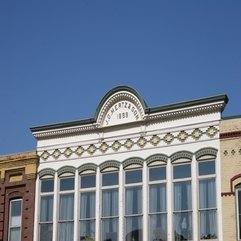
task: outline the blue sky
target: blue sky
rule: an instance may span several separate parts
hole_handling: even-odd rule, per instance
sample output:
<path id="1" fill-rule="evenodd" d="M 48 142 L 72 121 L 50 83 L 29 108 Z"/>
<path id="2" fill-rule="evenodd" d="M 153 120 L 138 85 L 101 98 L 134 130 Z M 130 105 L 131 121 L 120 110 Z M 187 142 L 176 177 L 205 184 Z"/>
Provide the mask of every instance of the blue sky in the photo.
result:
<path id="1" fill-rule="evenodd" d="M 0 155 L 29 151 L 36 149 L 36 142 L 30 131 L 30 127 L 88 118 L 92 118 L 102 97 L 112 88 L 119 85 L 127 85 L 136 89 L 145 100 L 149 107 L 159 106 L 184 101 L 221 94 L 228 94 L 229 102 L 222 116 L 241 115 L 241 0 L 205 0 L 195 1 L 191 0 L 175 1 L 153 0 L 149 1 L 133 0 L 73 0 L 69 1 L 35 0 L 0 0 L 0 132 Z"/>

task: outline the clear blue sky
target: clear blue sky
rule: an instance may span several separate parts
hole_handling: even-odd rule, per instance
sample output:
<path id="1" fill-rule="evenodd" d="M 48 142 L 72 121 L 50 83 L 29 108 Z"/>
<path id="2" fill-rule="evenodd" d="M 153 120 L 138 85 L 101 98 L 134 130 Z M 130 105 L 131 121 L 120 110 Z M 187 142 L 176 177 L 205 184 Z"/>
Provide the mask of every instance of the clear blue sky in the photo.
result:
<path id="1" fill-rule="evenodd" d="M 229 98 L 229 102 L 222 116 L 241 115 L 241 0 L 201 0 L 175 0 L 149 0 L 144 1 L 138 0 L 72 0 L 68 1 L 36 0 L 0 0 L 0 142 L 0 155 L 35 150 L 36 142 L 29 129 L 30 127 L 88 118 L 92 118 L 102 97 L 112 88 L 119 85 L 128 85 L 136 89 L 145 100 L 149 107 L 158 106 L 226 93 Z"/>

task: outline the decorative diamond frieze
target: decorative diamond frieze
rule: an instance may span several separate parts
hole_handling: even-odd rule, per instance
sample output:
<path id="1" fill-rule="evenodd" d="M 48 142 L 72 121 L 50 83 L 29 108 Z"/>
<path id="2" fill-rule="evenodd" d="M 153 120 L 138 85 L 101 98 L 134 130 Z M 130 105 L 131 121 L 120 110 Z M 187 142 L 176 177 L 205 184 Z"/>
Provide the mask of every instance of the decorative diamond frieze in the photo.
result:
<path id="1" fill-rule="evenodd" d="M 137 143 L 140 147 L 144 147 L 146 145 L 147 141 L 144 137 L 140 137 L 137 142 Z"/>
<path id="2" fill-rule="evenodd" d="M 233 155 L 236 153 L 234 149 L 231 151 L 232 156 Z"/>
<path id="3" fill-rule="evenodd" d="M 228 151 L 226 149 L 224 152 L 225 157 L 226 156 L 228 155 Z"/>
<path id="4" fill-rule="evenodd" d="M 83 154 L 84 150 L 85 149 L 81 146 L 80 146 L 75 150 L 77 151 L 75 151 L 78 156 L 81 156 Z"/>
<path id="5" fill-rule="evenodd" d="M 134 144 L 134 143 L 131 139 L 127 139 L 125 143 L 124 142 L 124 146 L 128 149 L 131 149 Z"/>
<path id="6" fill-rule="evenodd" d="M 87 150 L 89 154 L 94 154 L 94 153 L 96 150 L 96 148 L 94 144 L 91 144 L 88 148 Z"/>
<path id="7" fill-rule="evenodd" d="M 210 137 L 211 137 L 215 136 L 218 131 L 215 127 L 212 126 L 208 128 L 206 132 L 206 134 Z"/>
<path id="8" fill-rule="evenodd" d="M 71 148 L 66 148 L 64 152 L 64 154 L 66 157 L 70 157 L 72 155 L 73 151 L 72 152 Z"/>
<path id="9" fill-rule="evenodd" d="M 50 155 L 47 151 L 44 151 L 41 156 L 41 158 L 44 158 L 42 159 L 47 160 Z"/>
<path id="10" fill-rule="evenodd" d="M 167 133 L 164 137 L 164 141 L 169 144 L 174 140 L 174 136 L 170 133 Z"/>
<path id="11" fill-rule="evenodd" d="M 104 142 L 103 142 L 100 147 L 99 149 L 100 149 L 102 153 L 104 153 L 108 150 L 109 146 Z"/>
<path id="12" fill-rule="evenodd" d="M 60 150 L 58 149 L 56 149 L 53 153 L 53 155 L 55 159 L 59 158 L 59 157 L 61 154 Z"/>
<path id="13" fill-rule="evenodd" d="M 196 128 L 192 133 L 192 137 L 196 140 L 198 140 L 202 135 L 202 131 L 198 128 Z"/>
<path id="14" fill-rule="evenodd" d="M 112 145 L 113 150 L 118 151 L 121 146 L 121 143 L 119 141 L 115 141 Z"/>
<path id="15" fill-rule="evenodd" d="M 153 135 L 151 139 L 151 143 L 155 146 L 159 143 L 161 139 L 160 138 L 159 136 L 155 135 Z"/>
<path id="16" fill-rule="evenodd" d="M 184 132 L 186 131 L 181 131 L 178 135 L 177 137 L 180 141 L 184 142 L 188 137 L 188 133 Z"/>

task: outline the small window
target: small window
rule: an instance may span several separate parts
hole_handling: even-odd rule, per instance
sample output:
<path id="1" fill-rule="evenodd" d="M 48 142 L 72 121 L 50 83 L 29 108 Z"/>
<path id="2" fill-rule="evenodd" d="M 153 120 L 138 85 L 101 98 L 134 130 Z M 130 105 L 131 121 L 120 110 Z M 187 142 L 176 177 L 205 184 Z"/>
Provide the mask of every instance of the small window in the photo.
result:
<path id="1" fill-rule="evenodd" d="M 166 178 L 166 167 L 157 167 L 153 168 L 150 168 L 149 171 L 149 181 L 154 181 L 165 180 Z"/>
<path id="2" fill-rule="evenodd" d="M 118 173 L 116 172 L 114 173 L 106 173 L 102 174 L 102 186 L 109 186 L 118 185 Z"/>
<path id="3" fill-rule="evenodd" d="M 20 241 L 21 239 L 21 230 L 22 212 L 22 199 L 16 199 L 18 200 L 14 200 L 10 201 L 10 207 L 9 224 L 9 241 Z"/>
<path id="4" fill-rule="evenodd" d="M 142 170 L 132 170 L 130 171 L 126 171 L 125 176 L 125 183 L 128 184 L 134 183 L 138 183 L 142 182 Z"/>
<path id="5" fill-rule="evenodd" d="M 60 179 L 60 191 L 73 190 L 74 190 L 74 184 L 75 180 L 74 177 L 69 177 L 71 178 L 64 178 Z"/>
<path id="6" fill-rule="evenodd" d="M 180 165 L 174 166 L 174 179 L 188 178 L 191 177 L 191 165 L 189 164 L 183 164 L 185 165 Z"/>
<path id="7" fill-rule="evenodd" d="M 49 192 L 53 192 L 54 190 L 54 180 L 52 179 L 44 179 L 42 180 L 41 181 L 41 191 L 42 193 Z"/>
<path id="8" fill-rule="evenodd" d="M 201 161 L 203 162 L 199 162 L 199 174 L 200 176 L 205 175 L 210 175 L 215 174 L 215 161 Z"/>
<path id="9" fill-rule="evenodd" d="M 93 175 L 85 175 L 81 176 L 81 188 L 88 188 L 95 187 L 96 185 L 96 176 L 95 174 Z"/>

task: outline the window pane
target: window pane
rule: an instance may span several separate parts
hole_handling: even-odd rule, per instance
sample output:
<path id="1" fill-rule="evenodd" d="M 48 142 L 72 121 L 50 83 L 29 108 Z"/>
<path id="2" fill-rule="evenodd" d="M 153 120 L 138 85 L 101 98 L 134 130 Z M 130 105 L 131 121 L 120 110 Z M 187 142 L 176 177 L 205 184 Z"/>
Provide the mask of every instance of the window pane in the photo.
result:
<path id="1" fill-rule="evenodd" d="M 186 178 L 191 177 L 191 165 L 189 164 L 184 164 L 186 165 L 182 165 L 174 166 L 174 179 Z"/>
<path id="2" fill-rule="evenodd" d="M 95 216 L 95 192 L 88 192 L 84 193 L 81 193 L 80 206 L 80 217 L 83 218 L 94 218 Z"/>
<path id="3" fill-rule="evenodd" d="M 102 224 L 102 241 L 118 241 L 118 220 L 117 218 L 113 218 L 111 219 L 103 219 Z"/>
<path id="4" fill-rule="evenodd" d="M 74 190 L 74 184 L 75 180 L 72 176 L 71 178 L 66 178 L 60 179 L 60 191 L 70 190 Z"/>
<path id="5" fill-rule="evenodd" d="M 52 224 L 40 224 L 40 241 L 52 241 L 52 236 L 53 228 Z"/>
<path id="6" fill-rule="evenodd" d="M 238 212 L 240 216 L 241 213 L 241 190 L 238 190 Z"/>
<path id="7" fill-rule="evenodd" d="M 93 175 L 89 175 L 81 176 L 81 188 L 88 188 L 95 187 L 96 185 L 96 176 L 95 174 Z"/>
<path id="8" fill-rule="evenodd" d="M 140 187 L 135 187 L 133 188 L 127 188 L 125 194 L 126 194 L 125 199 L 125 205 L 126 215 L 141 214 L 142 212 L 142 188 Z"/>
<path id="9" fill-rule="evenodd" d="M 41 192 L 53 192 L 54 190 L 54 180 L 52 179 L 44 179 L 42 180 L 41 181 Z"/>
<path id="10" fill-rule="evenodd" d="M 200 238 L 203 239 L 217 239 L 217 231 L 216 214 L 216 210 L 209 210 L 207 211 L 201 211 L 200 214 Z"/>
<path id="11" fill-rule="evenodd" d="M 165 212 L 166 210 L 166 184 L 152 184 L 154 185 L 150 185 L 149 196 L 149 212 L 153 213 L 154 212 Z"/>
<path id="12" fill-rule="evenodd" d="M 151 215 L 150 218 L 150 240 L 157 240 L 157 241 L 161 240 L 163 241 L 167 241 L 167 218 L 166 214 L 162 214 L 160 215 Z"/>
<path id="13" fill-rule="evenodd" d="M 127 217 L 126 220 L 126 237 L 125 241 L 131 241 L 135 240 L 136 241 L 143 241 L 142 238 L 142 218 L 140 217 Z"/>
<path id="14" fill-rule="evenodd" d="M 142 170 L 134 170 L 132 171 L 126 171 L 125 176 L 125 183 L 128 184 L 134 183 L 138 183 L 142 182 Z"/>
<path id="15" fill-rule="evenodd" d="M 203 162 L 199 162 L 199 175 L 204 175 L 215 174 L 215 161 L 207 161 Z"/>
<path id="16" fill-rule="evenodd" d="M 104 173 L 106 174 L 102 174 L 102 186 L 105 186 L 118 185 L 118 173 Z"/>
<path id="17" fill-rule="evenodd" d="M 200 209 L 211 208 L 215 208 L 216 206 L 216 184 L 215 179 L 207 179 L 203 180 L 200 180 L 199 183 L 199 205 Z"/>
<path id="18" fill-rule="evenodd" d="M 156 168 L 150 168 L 149 171 L 149 181 L 165 180 L 166 178 L 166 167 L 158 167 Z"/>
<path id="19" fill-rule="evenodd" d="M 192 199 L 191 186 L 191 182 L 189 181 L 187 182 L 182 182 L 174 183 L 174 209 L 175 211 L 190 210 L 192 209 Z"/>
<path id="20" fill-rule="evenodd" d="M 102 195 L 102 215 L 103 217 L 118 216 L 118 189 L 111 189 L 109 190 L 103 190 Z"/>
<path id="21" fill-rule="evenodd" d="M 62 220 L 73 220 L 74 212 L 74 194 L 63 194 L 65 195 L 60 195 L 60 200 L 59 215 L 59 219 Z"/>
<path id="22" fill-rule="evenodd" d="M 68 222 L 64 223 L 60 223 L 59 228 L 59 241 L 73 241 L 74 229 L 74 223 L 72 222 Z"/>
<path id="23" fill-rule="evenodd" d="M 40 221 L 43 222 L 52 221 L 53 211 L 53 196 L 51 195 L 49 196 L 45 196 L 41 197 L 40 217 Z"/>
<path id="24" fill-rule="evenodd" d="M 192 217 L 191 213 L 176 213 L 178 214 L 174 214 L 174 227 L 175 241 L 188 240 L 192 240 Z"/>
<path id="25" fill-rule="evenodd" d="M 9 241 L 20 241 L 21 240 L 20 237 L 21 239 L 20 235 L 21 237 L 20 232 L 20 227 L 18 228 L 11 228 L 10 230 L 10 234 Z"/>
<path id="26" fill-rule="evenodd" d="M 95 239 L 95 220 L 88 220 L 86 221 L 80 221 L 80 240 L 89 240 L 94 241 Z"/>
<path id="27" fill-rule="evenodd" d="M 10 226 L 13 227 L 19 227 L 21 224 L 21 214 L 22 204 L 22 200 L 14 200 L 10 202 L 10 211 L 11 215 L 10 220 Z"/>

